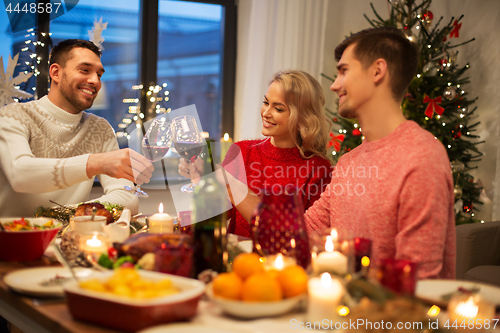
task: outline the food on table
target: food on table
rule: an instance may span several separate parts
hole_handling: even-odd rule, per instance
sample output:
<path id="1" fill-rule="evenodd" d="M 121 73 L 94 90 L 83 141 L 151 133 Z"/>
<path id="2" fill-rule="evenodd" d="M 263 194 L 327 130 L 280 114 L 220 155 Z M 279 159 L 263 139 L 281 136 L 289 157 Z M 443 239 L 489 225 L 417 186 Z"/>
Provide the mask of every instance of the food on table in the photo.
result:
<path id="1" fill-rule="evenodd" d="M 245 301 L 257 302 L 274 301 L 280 301 L 283 297 L 282 287 L 281 286 L 277 279 L 273 277 L 270 273 L 266 272 L 259 272 L 253 274 L 245 280 L 243 285 L 242 300 Z"/>
<path id="2" fill-rule="evenodd" d="M 304 269 L 298 265 L 294 265 L 287 267 L 283 270 L 265 270 L 263 264 L 259 255 L 255 253 L 241 253 L 233 260 L 233 271 L 230 273 L 221 273 L 214 278 L 212 285 L 214 295 L 223 298 L 253 302 L 257 302 L 278 301 L 284 298 L 288 298 L 304 294 L 307 290 L 307 275 Z"/>
<path id="3" fill-rule="evenodd" d="M 52 229 L 55 225 L 52 219 L 42 225 L 31 224 L 29 220 L 22 217 L 23 218 L 16 220 L 11 221 L 13 222 L 9 222 L 3 223 L 5 230 L 12 231 L 31 230 L 29 231 L 38 230 Z"/>
<path id="4" fill-rule="evenodd" d="M 67 206 L 58 204 L 58 206 L 54 207 L 46 207 L 40 206 L 36 209 L 34 213 L 34 217 L 45 217 L 52 218 L 69 224 L 69 216 L 74 215 L 77 209 L 73 206 Z M 124 208 L 124 206 L 116 204 L 112 204 L 108 202 L 100 202 L 97 201 L 93 203 L 102 205 L 110 212 L 112 216 L 115 221 L 119 219 Z M 91 215 L 91 209 L 90 213 L 84 215 Z M 101 212 L 102 215 L 106 213 Z M 83 208 L 79 208 L 82 210 Z"/>
<path id="5" fill-rule="evenodd" d="M 308 277 L 303 267 L 296 265 L 290 266 L 277 273 L 277 278 L 283 290 L 284 297 L 293 297 L 307 292 L 307 285 Z"/>
<path id="6" fill-rule="evenodd" d="M 133 268 L 118 268 L 110 278 L 104 282 L 98 279 L 90 279 L 79 283 L 81 288 L 102 292 L 110 293 L 115 295 L 141 299 L 166 296 L 178 293 L 179 291 L 173 284 L 170 279 L 164 279 L 157 281 L 148 280 L 141 277 L 137 270 Z"/>
<path id="7" fill-rule="evenodd" d="M 260 260 L 260 256 L 256 253 L 242 253 L 235 258 L 233 262 L 233 271 L 237 273 L 242 279 L 245 279 L 254 273 L 260 272 L 264 270 L 263 264 Z"/>
<path id="8" fill-rule="evenodd" d="M 243 281 L 239 275 L 233 272 L 228 273 L 221 273 L 217 275 L 213 282 L 213 289 L 214 295 L 230 299 L 234 299 L 236 300 L 241 299 L 243 283 Z"/>
<path id="9" fill-rule="evenodd" d="M 74 216 L 87 216 L 92 215 L 92 212 L 95 206 L 96 211 L 95 215 L 99 216 L 103 216 L 106 217 L 106 224 L 112 223 L 114 220 L 113 216 L 109 210 L 105 208 L 106 207 L 102 204 L 97 202 L 94 202 L 90 203 L 84 203 L 79 205 L 76 209 Z"/>

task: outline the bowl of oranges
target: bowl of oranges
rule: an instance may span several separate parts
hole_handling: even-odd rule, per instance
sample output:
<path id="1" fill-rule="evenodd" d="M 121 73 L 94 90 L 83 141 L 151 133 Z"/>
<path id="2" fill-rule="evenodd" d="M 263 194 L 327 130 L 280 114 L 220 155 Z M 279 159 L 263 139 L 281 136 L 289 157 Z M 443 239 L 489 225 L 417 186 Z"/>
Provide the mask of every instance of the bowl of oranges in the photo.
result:
<path id="1" fill-rule="evenodd" d="M 217 303 L 226 314 L 242 318 L 256 318 L 280 315 L 288 312 L 295 308 L 306 297 L 308 276 L 304 269 L 297 265 L 292 265 L 280 270 L 266 269 L 262 259 L 257 253 L 242 253 L 234 259 L 232 272 L 219 274 L 207 287 L 207 296 Z"/>

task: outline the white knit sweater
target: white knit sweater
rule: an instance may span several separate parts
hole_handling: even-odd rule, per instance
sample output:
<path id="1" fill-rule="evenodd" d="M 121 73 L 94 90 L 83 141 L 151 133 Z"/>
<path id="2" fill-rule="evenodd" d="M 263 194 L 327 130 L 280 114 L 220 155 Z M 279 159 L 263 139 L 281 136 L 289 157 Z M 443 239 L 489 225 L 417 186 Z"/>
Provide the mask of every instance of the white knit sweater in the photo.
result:
<path id="1" fill-rule="evenodd" d="M 46 95 L 39 100 L 26 103 L 11 103 L 0 110 L 0 216 L 32 216 L 36 208 L 41 205 L 47 207 L 53 206 L 49 199 L 62 204 L 74 204 L 87 201 L 95 178 L 88 178 L 86 171 L 87 160 L 91 153 L 105 152 L 118 149 L 118 145 L 113 129 L 105 119 L 86 112 L 71 114 L 52 104 Z M 101 175 L 98 177 L 104 190 L 104 195 L 96 200 L 126 205 L 134 215 L 138 210 L 138 200 L 136 196 L 124 190 L 123 185 L 134 185 L 129 181 Z"/>

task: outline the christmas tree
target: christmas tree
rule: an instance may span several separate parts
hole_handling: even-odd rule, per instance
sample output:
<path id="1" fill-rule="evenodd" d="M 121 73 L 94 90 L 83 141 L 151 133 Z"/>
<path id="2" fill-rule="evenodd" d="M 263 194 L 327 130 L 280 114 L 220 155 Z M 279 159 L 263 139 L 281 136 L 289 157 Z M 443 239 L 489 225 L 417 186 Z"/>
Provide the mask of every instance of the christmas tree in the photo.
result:
<path id="1" fill-rule="evenodd" d="M 481 203 L 479 197 L 481 189 L 469 172 L 478 167 L 473 164 L 481 159 L 482 154 L 476 146 L 481 143 L 473 140 L 479 137 L 473 134 L 479 122 L 472 123 L 476 109 L 473 105 L 478 97 L 470 99 L 464 87 L 470 81 L 464 76 L 470 65 L 459 66 L 456 61 L 460 46 L 475 40 L 459 41 L 462 16 L 458 18 L 451 17 L 446 25 L 442 17 L 435 22 L 433 13 L 429 9 L 432 0 L 415 1 L 411 0 L 388 0 L 391 6 L 389 19 L 384 20 L 371 4 L 375 19 L 366 18 L 373 27 L 390 26 L 402 29 L 410 40 L 418 44 L 420 52 L 418 71 L 411 83 L 402 103 L 402 109 L 407 119 L 412 120 L 433 134 L 442 142 L 447 151 L 454 179 L 456 224 L 476 222 L 473 213 Z M 334 125 L 328 147 L 334 163 L 343 154 L 358 146 L 363 141 L 362 130 L 355 120 L 341 118 L 336 112 L 327 110 L 331 115 Z"/>

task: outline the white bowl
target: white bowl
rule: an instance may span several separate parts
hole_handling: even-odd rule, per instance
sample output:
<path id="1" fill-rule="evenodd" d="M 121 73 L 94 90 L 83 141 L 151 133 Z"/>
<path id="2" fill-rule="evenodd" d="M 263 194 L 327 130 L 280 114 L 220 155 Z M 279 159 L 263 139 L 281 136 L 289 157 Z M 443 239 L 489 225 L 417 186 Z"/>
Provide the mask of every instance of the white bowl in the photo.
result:
<path id="1" fill-rule="evenodd" d="M 228 299 L 216 296 L 213 293 L 212 282 L 206 287 L 206 293 L 209 298 L 218 304 L 225 313 L 236 317 L 249 319 L 256 318 L 269 317 L 281 315 L 291 311 L 303 300 L 306 298 L 306 294 L 302 294 L 294 297 L 284 299 L 280 301 L 262 302 L 249 302 L 233 300 Z"/>

